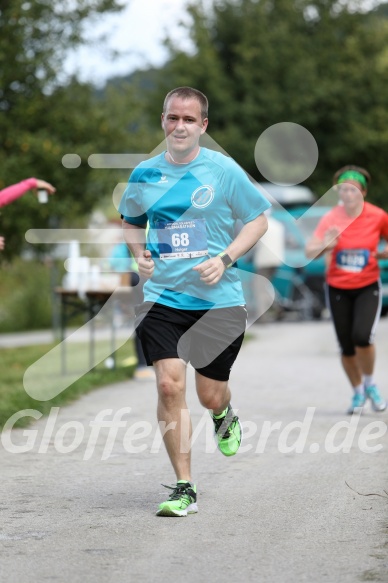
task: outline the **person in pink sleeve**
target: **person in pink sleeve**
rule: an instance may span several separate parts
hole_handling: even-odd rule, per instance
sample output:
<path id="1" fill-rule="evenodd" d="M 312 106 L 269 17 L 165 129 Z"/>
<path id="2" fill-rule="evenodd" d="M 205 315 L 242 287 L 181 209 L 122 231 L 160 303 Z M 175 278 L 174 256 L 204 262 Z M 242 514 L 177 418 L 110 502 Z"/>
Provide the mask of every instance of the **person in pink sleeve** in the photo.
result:
<path id="1" fill-rule="evenodd" d="M 0 207 L 6 206 L 11 203 L 15 200 L 19 198 L 28 191 L 38 188 L 39 189 L 45 189 L 50 194 L 54 194 L 56 190 L 51 184 L 43 180 L 38 179 L 34 178 L 29 178 L 20 182 L 10 186 L 0 191 Z"/>
<path id="2" fill-rule="evenodd" d="M 54 186 L 44 180 L 38 179 L 32 177 L 10 186 L 0 191 L 0 207 L 2 207 L 10 204 L 17 199 L 30 190 L 39 189 L 44 189 L 50 194 L 54 194 L 56 190 Z M 4 249 L 5 243 L 5 238 L 0 236 L 0 251 Z"/>

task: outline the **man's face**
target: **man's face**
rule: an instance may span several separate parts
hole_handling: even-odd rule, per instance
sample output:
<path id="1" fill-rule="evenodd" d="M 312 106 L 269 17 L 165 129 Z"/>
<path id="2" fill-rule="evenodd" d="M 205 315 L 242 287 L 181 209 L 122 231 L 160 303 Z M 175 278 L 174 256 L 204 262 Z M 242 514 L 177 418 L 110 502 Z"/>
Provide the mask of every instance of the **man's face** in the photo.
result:
<path id="1" fill-rule="evenodd" d="M 174 154 L 174 152 L 181 155 L 187 155 L 198 146 L 200 136 L 205 132 L 208 124 L 208 118 L 202 120 L 201 114 L 200 104 L 196 98 L 184 99 L 173 95 L 167 103 L 166 111 L 162 115 L 162 125 L 166 138 L 168 150 Z"/>

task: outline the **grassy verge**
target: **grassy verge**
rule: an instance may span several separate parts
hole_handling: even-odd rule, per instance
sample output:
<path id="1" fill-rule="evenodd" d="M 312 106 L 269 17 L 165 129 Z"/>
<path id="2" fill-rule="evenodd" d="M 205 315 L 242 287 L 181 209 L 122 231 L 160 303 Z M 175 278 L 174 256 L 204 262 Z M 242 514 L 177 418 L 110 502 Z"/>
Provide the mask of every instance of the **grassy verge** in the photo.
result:
<path id="1" fill-rule="evenodd" d="M 48 400 L 38 400 L 31 397 L 25 390 L 23 381 L 26 370 L 40 361 L 51 350 L 56 348 L 56 344 L 30 346 L 19 348 L 0 349 L 0 368 L 1 372 L 0 391 L 0 429 L 14 413 L 24 409 L 35 409 L 44 414 L 48 414 L 52 406 L 60 406 L 72 402 L 82 395 L 98 387 L 128 379 L 133 375 L 135 365 L 134 350 L 132 340 L 128 340 L 124 345 L 115 352 L 116 368 L 108 369 L 103 361 L 74 382 L 58 395 Z M 71 347 L 84 367 L 88 356 L 88 345 L 77 344 Z M 28 417 L 23 417 L 14 424 L 19 427 L 26 426 L 32 419 Z M 96 346 L 96 361 L 100 352 L 106 353 L 106 346 L 99 342 Z M 53 371 L 46 371 L 46 379 L 56 379 Z M 73 354 L 68 354 L 72 369 L 76 364 Z M 57 379 L 60 379 L 61 371 L 57 370 Z M 131 364 L 126 364 L 127 360 L 132 360 Z"/>
<path id="2" fill-rule="evenodd" d="M 95 361 L 102 361 L 87 373 L 82 373 L 89 360 L 89 344 L 76 343 L 67 345 L 66 350 L 66 374 L 61 371 L 61 355 L 60 346 L 56 343 L 5 349 L 0 349 L 0 368 L 1 372 L 0 391 L 0 430 L 12 415 L 26 409 L 33 409 L 47 415 L 52 407 L 65 405 L 74 401 L 82 395 L 102 386 L 126 380 L 133 376 L 136 360 L 133 343 L 131 339 L 122 345 L 115 353 L 116 367 L 112 369 L 106 368 L 104 355 L 110 353 L 106 341 L 96 342 L 95 351 Z M 31 367 L 36 367 L 35 378 L 30 376 L 30 387 L 36 385 L 40 390 L 42 386 L 42 400 L 34 398 L 27 393 L 25 387 L 25 373 Z M 45 391 L 49 394 L 51 389 L 60 385 L 66 386 L 65 390 L 52 398 L 46 398 Z M 32 417 L 24 416 L 13 425 L 17 427 L 24 427 L 32 422 Z M 249 341 L 253 336 L 247 332 L 244 341 Z M 75 376 L 77 381 L 71 382 Z"/>

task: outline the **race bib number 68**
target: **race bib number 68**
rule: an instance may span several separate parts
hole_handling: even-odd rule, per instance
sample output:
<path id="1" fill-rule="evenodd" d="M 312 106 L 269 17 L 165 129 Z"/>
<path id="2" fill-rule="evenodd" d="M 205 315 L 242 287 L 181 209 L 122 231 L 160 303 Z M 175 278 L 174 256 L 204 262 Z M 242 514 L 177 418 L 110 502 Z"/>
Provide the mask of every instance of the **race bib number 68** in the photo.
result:
<path id="1" fill-rule="evenodd" d="M 194 220 L 174 221 L 156 221 L 155 224 L 157 230 L 160 259 L 194 258 L 204 256 L 208 254 L 208 248 L 206 227 L 206 223 L 205 219 L 192 219 Z"/>

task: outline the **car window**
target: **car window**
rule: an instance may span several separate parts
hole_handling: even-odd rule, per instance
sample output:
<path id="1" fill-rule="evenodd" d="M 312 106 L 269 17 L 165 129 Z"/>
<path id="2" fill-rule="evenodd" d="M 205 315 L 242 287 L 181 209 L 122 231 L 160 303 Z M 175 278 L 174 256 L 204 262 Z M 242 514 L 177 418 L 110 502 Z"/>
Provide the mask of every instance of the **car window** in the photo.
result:
<path id="1" fill-rule="evenodd" d="M 285 229 L 285 245 L 286 249 L 291 250 L 295 250 L 303 248 L 303 241 L 300 235 L 298 236 L 297 230 L 289 223 L 284 223 Z"/>
<path id="2" fill-rule="evenodd" d="M 310 216 L 308 217 L 301 217 L 298 221 L 298 226 L 304 239 L 305 240 L 309 239 L 313 234 L 316 228 L 321 217 L 317 216 Z"/>

